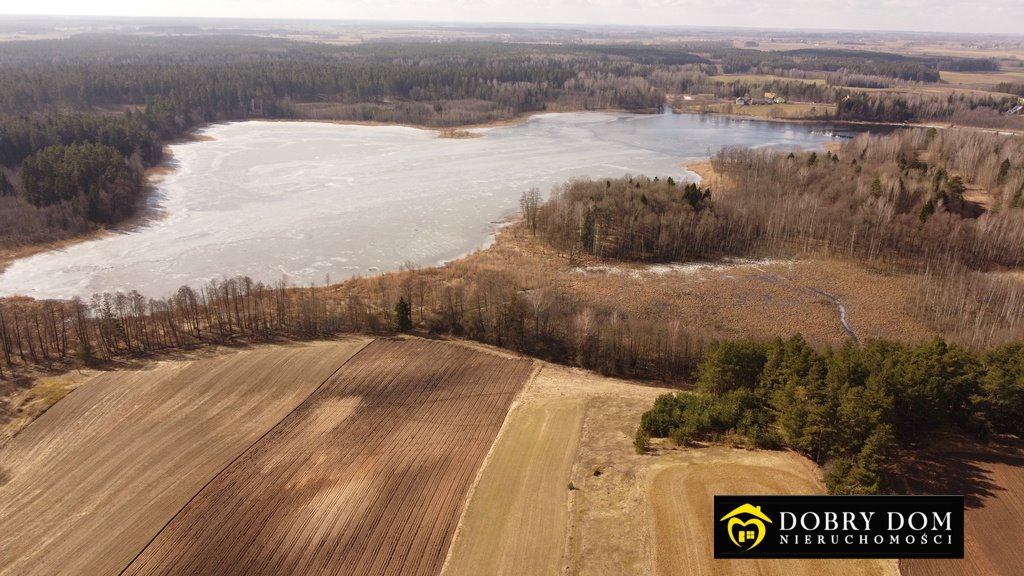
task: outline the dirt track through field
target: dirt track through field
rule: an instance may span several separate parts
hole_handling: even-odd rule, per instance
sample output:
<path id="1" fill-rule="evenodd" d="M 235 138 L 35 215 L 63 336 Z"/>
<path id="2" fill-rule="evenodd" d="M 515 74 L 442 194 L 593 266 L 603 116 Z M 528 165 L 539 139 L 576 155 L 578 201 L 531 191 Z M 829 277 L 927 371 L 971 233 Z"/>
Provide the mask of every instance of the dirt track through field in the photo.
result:
<path id="1" fill-rule="evenodd" d="M 0 488 L 0 574 L 59 574 L 94 575 L 117 574 L 205 484 L 310 395 L 327 378 L 367 342 L 365 338 L 305 345 L 271 346 L 185 362 L 162 362 L 151 369 L 103 374 L 82 385 L 23 430 L 0 453 L 0 467 L 9 481 Z"/>
<path id="2" fill-rule="evenodd" d="M 567 519 L 568 485 L 580 435 L 585 405 L 583 398 L 560 398 L 531 403 L 517 407 L 510 416 L 469 503 L 445 570 L 444 576 L 557 575 L 561 574 Z"/>
<path id="3" fill-rule="evenodd" d="M 126 574 L 286 574 L 437 575 L 444 560 L 468 490 L 515 397 L 531 373 L 533 361 L 512 359 L 453 344 L 420 340 L 376 341 L 365 348 L 298 408 L 201 491 L 127 569 Z"/>

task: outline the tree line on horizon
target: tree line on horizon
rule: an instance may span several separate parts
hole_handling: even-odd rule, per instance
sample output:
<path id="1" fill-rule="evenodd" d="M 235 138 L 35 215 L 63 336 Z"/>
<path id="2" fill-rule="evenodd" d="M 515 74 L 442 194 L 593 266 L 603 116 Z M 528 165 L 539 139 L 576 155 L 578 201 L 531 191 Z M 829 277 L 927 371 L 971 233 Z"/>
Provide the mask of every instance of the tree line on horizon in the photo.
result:
<path id="1" fill-rule="evenodd" d="M 721 96 L 764 89 L 795 99 L 840 103 L 839 118 L 895 121 L 964 116 L 956 111 L 969 106 L 968 117 L 988 125 L 1006 102 L 934 102 L 926 107 L 889 102 L 889 96 L 852 97 L 846 88 L 797 82 L 719 83 L 714 76 L 733 71 L 798 75 L 809 69 L 828 72 L 841 82 L 881 83 L 921 77 L 922 70 L 986 69 L 983 61 L 947 58 L 941 61 L 863 51 L 763 52 L 707 43 L 679 46 L 510 44 L 489 42 L 435 43 L 388 42 L 343 46 L 241 36 L 170 37 L 92 34 L 57 40 L 7 43 L 0 60 L 0 248 L 36 244 L 79 235 L 134 211 L 134 197 L 110 193 L 102 182 L 83 182 L 75 198 L 56 203 L 33 202 L 20 174 L 23 161 L 49 147 L 90 143 L 113 147 L 124 157 L 109 168 L 138 171 L 160 163 L 163 145 L 204 123 L 251 118 L 331 119 L 403 123 L 444 127 L 508 119 L 527 112 L 546 110 L 618 109 L 652 111 L 664 107 L 667 94 L 709 92 Z M 124 205 L 110 206 L 101 217 L 82 200 L 99 187 L 108 198 L 124 198 Z M 64 150 L 50 151 L 50 156 L 69 156 Z"/>

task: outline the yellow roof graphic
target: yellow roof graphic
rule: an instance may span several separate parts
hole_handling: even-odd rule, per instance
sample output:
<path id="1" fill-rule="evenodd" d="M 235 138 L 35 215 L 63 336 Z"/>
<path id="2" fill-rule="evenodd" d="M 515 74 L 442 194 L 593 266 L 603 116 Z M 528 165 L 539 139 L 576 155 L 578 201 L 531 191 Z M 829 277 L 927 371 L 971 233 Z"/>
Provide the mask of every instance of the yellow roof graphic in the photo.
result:
<path id="1" fill-rule="evenodd" d="M 762 512 L 760 506 L 755 507 L 749 504 L 743 504 L 721 518 L 720 521 L 723 521 L 740 514 L 749 514 L 761 519 L 769 523 L 773 522 Z"/>

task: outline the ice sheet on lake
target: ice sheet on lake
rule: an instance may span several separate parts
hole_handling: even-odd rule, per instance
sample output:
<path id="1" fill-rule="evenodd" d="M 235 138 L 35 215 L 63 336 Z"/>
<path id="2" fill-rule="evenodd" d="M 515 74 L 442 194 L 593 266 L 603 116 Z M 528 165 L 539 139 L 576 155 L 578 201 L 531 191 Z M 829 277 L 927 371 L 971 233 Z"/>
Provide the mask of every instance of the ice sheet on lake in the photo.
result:
<path id="1" fill-rule="evenodd" d="M 286 277 L 296 285 L 398 269 L 407 262 L 426 266 L 449 260 L 484 246 L 499 219 L 517 210 L 521 192 L 535 186 L 547 192 L 552 186 L 574 177 L 616 177 L 628 173 L 684 179 L 694 177 L 680 167 L 682 162 L 703 157 L 727 145 L 815 146 L 829 139 L 806 126 L 681 115 L 635 116 L 623 114 L 578 113 L 541 115 L 520 126 L 487 129 L 485 138 L 441 139 L 434 132 L 410 128 L 260 121 L 216 125 L 203 132 L 214 139 L 172 146 L 177 169 L 158 184 L 155 202 L 166 216 L 143 227 L 15 261 L 0 277 L 0 295 L 24 294 L 39 298 L 90 297 L 93 293 L 135 288 L 147 296 L 165 296 L 184 284 L 197 286 L 214 277 L 244 275 L 270 282 Z"/>

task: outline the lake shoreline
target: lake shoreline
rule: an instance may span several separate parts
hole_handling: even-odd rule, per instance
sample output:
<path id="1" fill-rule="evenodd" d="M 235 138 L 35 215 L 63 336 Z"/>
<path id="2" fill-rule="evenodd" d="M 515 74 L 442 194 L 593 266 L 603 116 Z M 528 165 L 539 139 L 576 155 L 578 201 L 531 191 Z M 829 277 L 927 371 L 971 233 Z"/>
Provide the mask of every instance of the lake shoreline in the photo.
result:
<path id="1" fill-rule="evenodd" d="M 133 217 L 121 223 L 69 239 L 0 252 L 0 270 L 5 276 L 3 294 L 58 298 L 130 287 L 154 297 L 168 289 L 160 278 L 170 275 L 189 285 L 218 274 L 249 274 L 258 280 L 276 274 L 302 283 L 326 274 L 335 279 L 390 270 L 394 253 L 422 265 L 458 259 L 493 242 L 494 224 L 515 207 L 515 190 L 538 186 L 545 190 L 577 177 L 607 178 L 629 173 L 707 179 L 707 174 L 679 164 L 672 155 L 700 159 L 704 151 L 727 145 L 821 146 L 824 135 L 814 131 L 782 132 L 763 123 L 703 125 L 695 114 L 642 114 L 603 111 L 541 112 L 487 125 L 486 129 L 525 125 L 538 116 L 549 116 L 535 128 L 472 139 L 472 148 L 435 148 L 425 136 L 353 132 L 338 138 L 350 147 L 335 150 L 329 143 L 336 138 L 330 129 L 308 131 L 298 125 L 320 124 L 393 126 L 397 124 L 283 119 L 251 121 L 295 125 L 289 128 L 238 128 L 250 121 L 210 123 L 171 144 L 162 163 L 146 170 L 146 190 Z M 392 167 L 382 173 L 377 185 L 400 195 L 380 204 L 404 222 L 392 232 L 368 232 L 366 208 L 351 222 L 350 202 L 323 204 L 325 198 L 355 190 L 355 206 L 368 201 L 346 182 L 367 182 L 365 168 L 347 169 L 348 159 L 407 158 L 412 153 L 409 176 L 419 181 L 412 189 Z M 177 145 L 234 138 L 251 132 L 276 135 L 248 150 L 265 155 L 253 165 L 235 164 L 226 172 L 205 173 L 206 181 L 191 173 L 174 158 Z M 176 212 L 190 215 L 186 228 L 158 226 L 136 246 L 125 232 L 140 231 Z M 261 222 L 260 226 L 238 229 L 213 224 L 210 211 L 223 211 L 228 205 L 239 222 Z M 168 191 L 183 185 L 200 193 L 183 206 L 162 191 L 162 179 L 176 177 Z M 296 180 L 273 168 L 277 162 L 301 165 L 303 173 L 322 175 L 301 180 L 304 186 L 289 188 Z M 267 200 L 302 193 L 304 205 L 296 212 L 281 203 L 269 210 Z M 309 206 L 322 206 L 344 220 L 310 220 Z M 411 212 L 395 203 L 407 189 L 417 201 Z M 21 266 L 11 275 L 11 264 L 49 251 L 58 253 Z M 394 245 L 381 249 L 366 240 L 384 233 Z M 115 243 L 66 252 L 77 244 L 108 239 Z M 324 142 L 305 154 L 301 147 L 307 134 Z M 453 173 L 463 182 L 447 193 Z M 213 151 L 215 157 L 234 147 L 226 143 Z M 435 220 L 446 211 L 455 215 L 448 222 Z M 404 237 L 414 227 L 425 239 Z M 435 127 L 403 126 L 440 134 Z M 205 200 L 202 195 L 212 186 L 219 192 Z M 286 230 L 275 216 L 288 215 Z M 188 238 L 189 246 L 177 247 L 179 237 Z M 331 157 L 347 159 L 336 167 Z M 208 257 L 197 266 L 196 254 Z M 211 170 L 209 157 L 201 170 Z M 514 161 L 501 160 L 507 151 Z M 453 190 L 461 202 L 451 202 Z"/>

